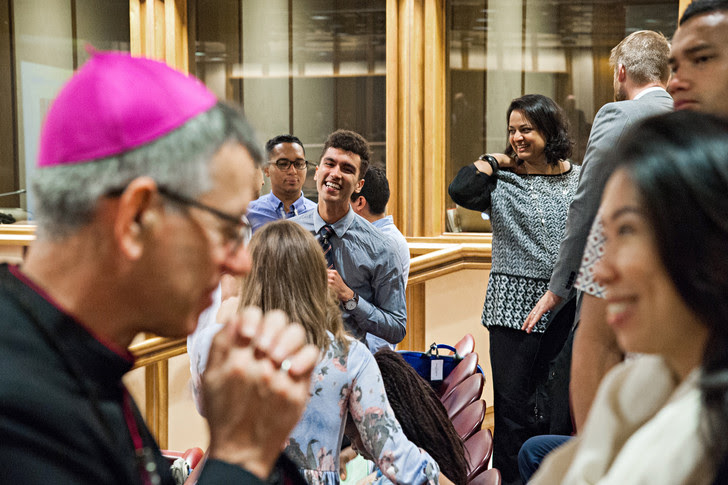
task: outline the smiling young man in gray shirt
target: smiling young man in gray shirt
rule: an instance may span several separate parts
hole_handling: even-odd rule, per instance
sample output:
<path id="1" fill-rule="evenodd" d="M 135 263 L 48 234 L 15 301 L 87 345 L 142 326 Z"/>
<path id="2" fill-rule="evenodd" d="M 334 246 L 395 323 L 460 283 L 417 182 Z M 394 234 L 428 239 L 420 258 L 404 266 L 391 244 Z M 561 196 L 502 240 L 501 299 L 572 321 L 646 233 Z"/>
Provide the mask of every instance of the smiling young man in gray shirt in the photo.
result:
<path id="1" fill-rule="evenodd" d="M 338 130 L 328 136 L 315 176 L 319 198 L 317 210 L 292 218 L 320 239 L 327 239 L 331 246 L 331 264 L 329 270 L 329 287 L 333 289 L 341 303 L 345 327 L 355 338 L 364 341 L 367 332 L 394 344 L 399 343 L 406 334 L 406 318 L 405 283 L 403 278 L 398 255 L 391 240 L 351 209 L 350 201 L 352 194 L 361 190 L 371 155 L 367 141 L 356 132 L 345 130 Z"/>

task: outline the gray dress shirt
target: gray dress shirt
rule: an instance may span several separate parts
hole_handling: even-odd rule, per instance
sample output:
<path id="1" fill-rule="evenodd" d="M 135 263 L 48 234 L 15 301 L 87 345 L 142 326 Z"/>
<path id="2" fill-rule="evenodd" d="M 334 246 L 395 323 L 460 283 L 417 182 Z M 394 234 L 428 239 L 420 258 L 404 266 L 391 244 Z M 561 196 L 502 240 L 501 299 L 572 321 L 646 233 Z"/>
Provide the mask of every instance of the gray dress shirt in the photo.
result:
<path id="1" fill-rule="evenodd" d="M 332 247 L 335 267 L 348 287 L 359 295 L 358 306 L 352 311 L 341 310 L 346 329 L 357 339 L 364 341 L 367 332 L 394 344 L 398 343 L 404 338 L 406 330 L 406 317 L 405 282 L 403 277 L 398 253 L 389 237 L 383 237 L 382 233 L 350 208 L 348 214 L 331 226 L 336 234 L 330 240 Z M 321 228 L 326 224 L 316 209 L 291 219 L 299 224 L 318 238 Z"/>

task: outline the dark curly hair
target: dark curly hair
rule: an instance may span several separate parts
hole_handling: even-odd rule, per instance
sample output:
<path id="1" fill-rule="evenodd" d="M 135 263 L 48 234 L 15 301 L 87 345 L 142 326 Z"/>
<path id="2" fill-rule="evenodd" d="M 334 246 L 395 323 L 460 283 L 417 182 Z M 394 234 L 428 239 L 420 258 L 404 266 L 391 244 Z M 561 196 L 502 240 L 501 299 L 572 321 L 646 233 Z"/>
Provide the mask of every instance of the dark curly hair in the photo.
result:
<path id="1" fill-rule="evenodd" d="M 438 464 L 443 474 L 457 485 L 464 485 L 467 480 L 467 465 L 464 446 L 435 391 L 397 352 L 385 348 L 378 350 L 374 356 L 380 369 L 388 399 L 397 419 L 401 425 L 404 433 L 411 442 L 428 452 Z"/>
<path id="2" fill-rule="evenodd" d="M 537 131 L 541 133 L 546 142 L 544 153 L 546 157 L 547 163 L 555 165 L 561 160 L 571 156 L 573 143 L 568 134 L 568 121 L 563 111 L 551 98 L 538 94 L 528 94 L 513 100 L 507 110 L 506 123 L 510 122 L 511 113 L 515 110 L 522 111 L 524 115 Z M 510 157 L 514 157 L 515 153 L 509 142 L 504 153 Z M 518 159 L 519 164 L 524 162 Z"/>
<path id="3" fill-rule="evenodd" d="M 722 472 L 728 471 L 728 457 L 728 257 L 728 137 L 728 121 L 710 115 L 687 111 L 680 111 L 648 119 L 636 128 L 620 146 L 618 158 L 639 193 L 648 220 L 654 231 L 660 259 L 682 299 L 708 329 L 709 335 L 703 354 L 700 387 L 703 404 L 703 429 L 708 447 L 716 461 L 723 461 Z"/>
<path id="4" fill-rule="evenodd" d="M 363 179 L 368 169 L 371 157 L 371 149 L 366 139 L 356 132 L 349 130 L 339 129 L 330 134 L 325 142 L 322 153 L 322 159 L 324 153 L 330 148 L 335 148 L 359 155 L 360 159 L 360 168 L 358 176 L 358 180 Z"/>

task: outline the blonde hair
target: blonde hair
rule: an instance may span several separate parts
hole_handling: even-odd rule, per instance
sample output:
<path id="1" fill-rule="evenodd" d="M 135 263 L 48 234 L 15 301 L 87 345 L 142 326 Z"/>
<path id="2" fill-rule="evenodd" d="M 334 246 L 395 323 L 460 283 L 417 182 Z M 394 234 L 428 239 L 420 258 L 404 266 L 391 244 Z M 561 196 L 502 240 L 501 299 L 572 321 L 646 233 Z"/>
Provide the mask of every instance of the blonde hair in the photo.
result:
<path id="1" fill-rule="evenodd" d="M 648 30 L 643 30 L 631 33 L 611 50 L 609 61 L 610 67 L 614 70 L 619 64 L 624 65 L 627 75 L 639 86 L 652 82 L 668 83 L 670 74 L 669 61 L 670 51 L 670 44 L 662 33 Z"/>
<path id="2" fill-rule="evenodd" d="M 323 351 L 327 349 L 331 343 L 326 331 L 332 332 L 336 341 L 347 349 L 348 345 L 338 302 L 328 285 L 328 277 L 325 259 L 320 246 L 313 236 L 296 223 L 284 220 L 264 224 L 254 235 L 249 246 L 252 260 L 252 268 L 249 274 L 242 278 L 240 309 L 252 305 L 259 307 L 265 312 L 275 309 L 282 310 L 294 322 L 300 323 L 306 331 L 307 341 Z"/>

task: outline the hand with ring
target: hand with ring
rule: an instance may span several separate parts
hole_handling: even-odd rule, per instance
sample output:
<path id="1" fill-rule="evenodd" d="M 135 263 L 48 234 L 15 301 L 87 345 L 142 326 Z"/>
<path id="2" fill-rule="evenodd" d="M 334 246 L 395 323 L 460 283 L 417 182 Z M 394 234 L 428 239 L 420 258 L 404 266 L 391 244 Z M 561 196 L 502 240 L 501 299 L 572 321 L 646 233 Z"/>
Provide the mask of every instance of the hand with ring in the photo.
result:
<path id="1" fill-rule="evenodd" d="M 280 310 L 264 314 L 257 308 L 249 308 L 233 319 L 214 337 L 206 370 L 202 379 L 203 404 L 210 429 L 210 458 L 240 465 L 263 480 L 267 479 L 286 439 L 302 414 L 309 397 L 310 378 L 319 356 L 318 348 L 306 343 L 305 331 L 299 324 L 289 324 L 286 316 Z"/>

